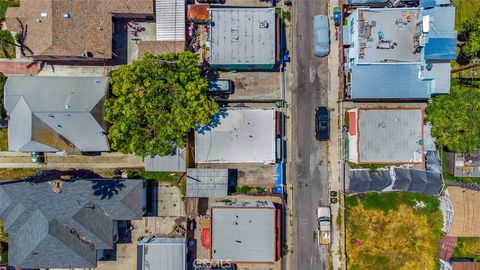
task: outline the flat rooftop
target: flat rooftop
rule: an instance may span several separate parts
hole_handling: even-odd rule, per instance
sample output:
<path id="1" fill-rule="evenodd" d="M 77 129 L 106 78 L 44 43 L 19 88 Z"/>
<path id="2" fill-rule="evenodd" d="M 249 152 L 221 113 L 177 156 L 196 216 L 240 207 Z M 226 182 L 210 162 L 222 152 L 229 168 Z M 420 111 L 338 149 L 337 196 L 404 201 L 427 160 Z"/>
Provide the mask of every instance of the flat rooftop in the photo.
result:
<path id="1" fill-rule="evenodd" d="M 254 263 L 263 262 L 274 262 L 276 250 L 276 226 L 275 222 L 276 218 L 275 209 L 271 202 L 265 202 L 263 206 L 258 204 L 251 203 L 244 206 L 212 206 L 211 219 L 212 244 L 211 257 L 212 261 L 229 259 L 233 262 L 250 262 Z"/>
<path id="2" fill-rule="evenodd" d="M 276 42 L 275 33 L 276 24 L 275 19 L 275 8 L 218 8 L 210 7 L 210 13 L 211 25 L 209 38 L 210 44 L 210 64 L 215 65 L 256 65 L 275 64 L 275 47 Z"/>
<path id="3" fill-rule="evenodd" d="M 196 130 L 195 135 L 195 161 L 198 163 L 259 163 L 268 164 L 275 163 L 276 159 L 275 118 L 275 109 L 228 108 L 226 109 L 221 109 L 209 126 L 203 127 Z"/>
<path id="4" fill-rule="evenodd" d="M 358 140 L 357 144 L 358 152 L 358 163 L 419 163 L 423 161 L 423 126 L 424 114 L 422 109 L 418 108 L 402 108 L 400 109 L 358 109 L 358 116 L 357 126 L 358 134 Z"/>
<path id="5" fill-rule="evenodd" d="M 391 63 L 414 62 L 420 62 L 421 53 L 415 53 L 415 42 L 414 38 L 418 30 L 417 23 L 423 19 L 419 9 L 399 9 L 383 9 L 379 10 L 371 9 L 358 9 L 358 22 L 356 25 L 358 32 L 358 63 Z"/>

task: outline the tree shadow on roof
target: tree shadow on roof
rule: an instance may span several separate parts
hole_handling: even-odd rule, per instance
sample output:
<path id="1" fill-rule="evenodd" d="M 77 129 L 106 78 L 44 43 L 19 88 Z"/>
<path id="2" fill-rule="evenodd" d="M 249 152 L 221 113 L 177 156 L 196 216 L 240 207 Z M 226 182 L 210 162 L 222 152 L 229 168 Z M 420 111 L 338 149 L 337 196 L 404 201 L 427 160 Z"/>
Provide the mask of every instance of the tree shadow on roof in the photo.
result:
<path id="1" fill-rule="evenodd" d="M 93 183 L 92 187 L 94 190 L 94 194 L 95 196 L 99 196 L 101 200 L 113 198 L 112 197 L 119 194 L 119 191 L 125 187 L 123 181 L 115 180 L 99 180 L 97 181 L 93 181 Z"/>
<path id="2" fill-rule="evenodd" d="M 221 120 L 222 118 L 226 118 L 228 115 L 228 114 L 227 110 L 223 109 L 220 109 L 217 113 L 211 116 L 211 120 L 210 123 L 204 126 L 197 125 L 196 130 L 199 134 L 203 134 L 208 131 L 210 131 L 221 124 Z"/>

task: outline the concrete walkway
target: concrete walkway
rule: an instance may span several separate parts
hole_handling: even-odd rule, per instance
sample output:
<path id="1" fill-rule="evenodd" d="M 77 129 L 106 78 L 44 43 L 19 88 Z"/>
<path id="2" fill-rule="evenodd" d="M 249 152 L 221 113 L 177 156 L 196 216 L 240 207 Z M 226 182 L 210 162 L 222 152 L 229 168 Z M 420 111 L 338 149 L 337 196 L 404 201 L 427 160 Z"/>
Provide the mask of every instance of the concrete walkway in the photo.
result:
<path id="1" fill-rule="evenodd" d="M 0 168 L 33 168 L 56 169 L 100 169 L 143 168 L 144 166 L 142 158 L 134 155 L 125 155 L 118 153 L 101 153 L 101 155 L 95 156 L 71 155 L 58 155 L 54 153 L 49 153 L 45 154 L 45 164 L 37 164 L 31 163 L 31 157 L 30 153 L 4 152 L 0 152 Z"/>
<path id="2" fill-rule="evenodd" d="M 338 0 L 329 0 L 329 6 L 328 15 L 330 16 L 331 36 L 331 49 L 328 60 L 330 75 L 330 84 L 328 96 L 328 107 L 331 108 L 330 115 L 330 136 L 328 156 L 329 164 L 329 173 L 330 191 L 337 191 L 339 196 L 344 196 L 341 193 L 341 179 L 343 143 L 342 131 L 343 121 L 342 104 L 339 98 L 339 76 L 338 72 L 339 68 L 339 40 L 335 39 L 336 33 L 335 26 L 331 16 L 334 7 L 338 6 Z M 331 251 L 333 269 L 346 269 L 342 259 L 344 239 L 343 232 L 343 205 L 340 197 L 338 203 L 331 205 L 333 232 Z M 337 221 L 340 215 L 341 220 Z"/>

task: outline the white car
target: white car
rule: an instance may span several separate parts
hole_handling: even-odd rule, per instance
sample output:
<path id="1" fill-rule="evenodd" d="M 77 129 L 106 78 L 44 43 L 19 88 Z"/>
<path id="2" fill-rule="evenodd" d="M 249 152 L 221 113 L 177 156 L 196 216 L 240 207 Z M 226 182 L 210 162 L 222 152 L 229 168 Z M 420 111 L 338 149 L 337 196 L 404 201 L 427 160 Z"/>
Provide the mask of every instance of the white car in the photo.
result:
<path id="1" fill-rule="evenodd" d="M 318 228 L 318 234 L 319 244 L 324 245 L 330 245 L 331 243 L 331 214 L 330 207 L 328 206 L 320 206 L 317 208 Z"/>
<path id="2" fill-rule="evenodd" d="M 327 15 L 318 15 L 313 17 L 313 38 L 314 54 L 319 57 L 323 57 L 328 55 L 330 51 L 330 38 L 329 21 Z"/>

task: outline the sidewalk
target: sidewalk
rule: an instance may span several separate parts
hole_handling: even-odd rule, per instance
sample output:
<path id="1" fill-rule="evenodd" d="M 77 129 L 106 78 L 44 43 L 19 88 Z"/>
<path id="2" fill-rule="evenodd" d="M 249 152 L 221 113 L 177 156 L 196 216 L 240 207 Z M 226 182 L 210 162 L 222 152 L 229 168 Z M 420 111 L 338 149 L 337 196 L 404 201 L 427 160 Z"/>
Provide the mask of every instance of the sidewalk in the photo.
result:
<path id="1" fill-rule="evenodd" d="M 328 153 L 329 167 L 330 191 L 338 191 L 339 201 L 335 204 L 331 204 L 332 219 L 333 233 L 331 249 L 331 259 L 334 270 L 343 269 L 342 257 L 343 231 L 342 207 L 341 192 L 341 186 L 340 179 L 343 137 L 341 133 L 343 118 L 341 102 L 339 102 L 339 77 L 338 73 L 339 65 L 339 41 L 335 39 L 336 33 L 334 23 L 331 17 L 333 13 L 333 8 L 338 5 L 338 0 L 329 0 L 328 13 L 330 17 L 330 25 L 334 28 L 330 31 L 331 37 L 331 50 L 328 58 L 330 81 L 328 96 L 328 106 L 330 109 L 330 137 Z"/>
<path id="2" fill-rule="evenodd" d="M 104 169 L 127 168 L 143 168 L 144 166 L 143 159 L 134 155 L 125 155 L 118 153 L 102 153 L 97 156 L 69 155 L 64 156 L 53 153 L 45 153 L 45 164 L 36 164 L 31 162 L 31 157 L 30 153 L 4 152 L 0 152 L 0 168 L 33 168 L 56 169 Z"/>

